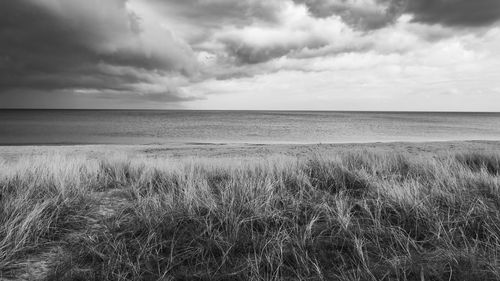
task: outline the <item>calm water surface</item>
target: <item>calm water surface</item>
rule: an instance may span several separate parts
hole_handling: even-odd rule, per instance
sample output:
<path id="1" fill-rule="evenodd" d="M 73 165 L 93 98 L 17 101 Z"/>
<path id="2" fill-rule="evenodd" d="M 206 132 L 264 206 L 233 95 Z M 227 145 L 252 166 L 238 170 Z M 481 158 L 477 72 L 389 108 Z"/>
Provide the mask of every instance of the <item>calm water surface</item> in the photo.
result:
<path id="1" fill-rule="evenodd" d="M 0 144 L 102 144 L 203 143 L 329 143 L 362 142 L 417 141 L 473 140 L 500 140 L 500 113 L 416 113 L 372 112 L 310 112 L 234 111 L 135 111 L 50 110 L 0 110 Z"/>

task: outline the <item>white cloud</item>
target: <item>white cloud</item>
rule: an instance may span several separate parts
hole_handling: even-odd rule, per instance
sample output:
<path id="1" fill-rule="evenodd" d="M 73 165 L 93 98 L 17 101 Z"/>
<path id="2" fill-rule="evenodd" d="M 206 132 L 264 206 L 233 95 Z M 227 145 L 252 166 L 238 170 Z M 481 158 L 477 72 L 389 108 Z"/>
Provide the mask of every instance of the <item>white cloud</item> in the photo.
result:
<path id="1" fill-rule="evenodd" d="M 304 58 L 282 57 L 262 64 L 254 77 L 246 77 L 220 81 L 213 79 L 186 87 L 186 91 L 204 92 L 210 94 L 206 100 L 190 103 L 195 108 L 286 109 L 387 110 L 500 110 L 498 90 L 500 86 L 500 60 L 497 52 L 500 41 L 497 27 L 484 34 L 458 33 L 454 36 L 448 36 L 437 41 L 428 41 L 421 35 L 422 29 L 420 25 L 406 20 L 395 25 L 364 35 L 360 35 L 358 42 L 365 40 L 371 43 L 371 50 L 363 52 L 351 52 Z M 382 38 L 390 38 L 381 42 Z"/>

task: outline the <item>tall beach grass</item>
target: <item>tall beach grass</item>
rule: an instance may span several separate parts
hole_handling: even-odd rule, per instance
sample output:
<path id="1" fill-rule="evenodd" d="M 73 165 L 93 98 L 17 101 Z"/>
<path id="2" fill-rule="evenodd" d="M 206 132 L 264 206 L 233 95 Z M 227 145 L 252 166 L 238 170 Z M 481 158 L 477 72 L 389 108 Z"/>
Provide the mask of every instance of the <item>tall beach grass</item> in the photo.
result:
<path id="1" fill-rule="evenodd" d="M 319 153 L 305 157 L 270 156 L 266 159 L 196 159 L 174 160 L 130 159 L 124 157 L 106 157 L 91 159 L 60 156 L 25 158 L 15 162 L 0 162 L 0 279 L 33 278 L 49 280 L 500 280 L 500 155 L 496 153 L 467 153 L 419 157 L 402 154 L 381 153 L 368 151 L 325 156 Z"/>

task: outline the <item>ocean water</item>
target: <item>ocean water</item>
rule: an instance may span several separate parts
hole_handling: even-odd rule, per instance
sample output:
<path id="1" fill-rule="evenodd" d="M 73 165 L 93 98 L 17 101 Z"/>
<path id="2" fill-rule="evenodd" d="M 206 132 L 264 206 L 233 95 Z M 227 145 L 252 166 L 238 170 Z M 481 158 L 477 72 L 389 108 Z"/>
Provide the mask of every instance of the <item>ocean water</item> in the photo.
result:
<path id="1" fill-rule="evenodd" d="M 476 140 L 500 140 L 500 113 L 421 113 L 399 112 L 297 112 L 271 111 L 177 111 L 99 110 L 0 110 L 0 145 L 55 144 L 149 144 L 190 143 L 249 143 L 256 144 L 279 143 L 339 143 L 362 142 Z"/>

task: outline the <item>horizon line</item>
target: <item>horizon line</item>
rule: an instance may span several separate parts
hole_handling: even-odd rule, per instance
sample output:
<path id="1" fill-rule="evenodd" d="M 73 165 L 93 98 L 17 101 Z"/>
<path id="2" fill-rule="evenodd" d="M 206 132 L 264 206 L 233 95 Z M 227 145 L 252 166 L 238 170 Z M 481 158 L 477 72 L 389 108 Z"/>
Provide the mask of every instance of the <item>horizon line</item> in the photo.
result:
<path id="1" fill-rule="evenodd" d="M 346 112 L 359 113 L 363 112 L 368 113 L 500 113 L 500 111 L 471 111 L 437 110 L 334 110 L 336 109 L 328 110 L 300 109 L 229 109 L 161 109 L 121 108 L 51 108 L 0 108 L 0 111 L 16 110 L 19 111 L 33 111 L 37 110 L 42 111 L 55 111 L 59 110 L 64 111 L 196 111 L 217 112 L 215 111 L 224 112 L 233 112 L 237 111 L 244 112 Z"/>

